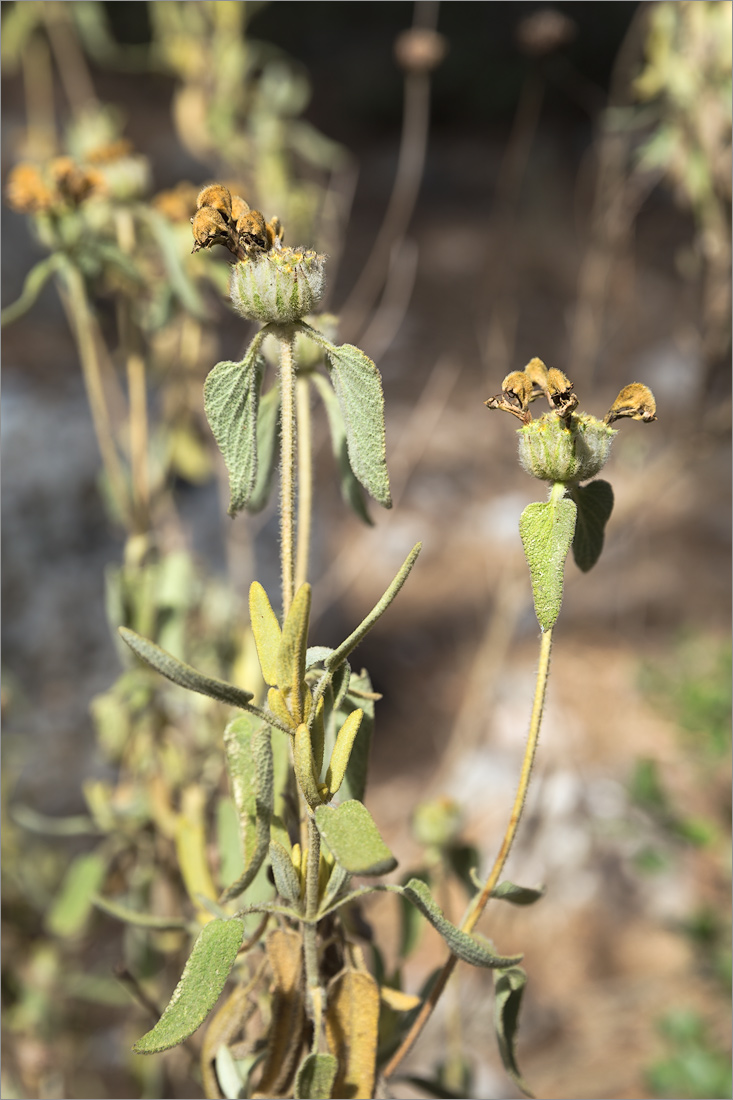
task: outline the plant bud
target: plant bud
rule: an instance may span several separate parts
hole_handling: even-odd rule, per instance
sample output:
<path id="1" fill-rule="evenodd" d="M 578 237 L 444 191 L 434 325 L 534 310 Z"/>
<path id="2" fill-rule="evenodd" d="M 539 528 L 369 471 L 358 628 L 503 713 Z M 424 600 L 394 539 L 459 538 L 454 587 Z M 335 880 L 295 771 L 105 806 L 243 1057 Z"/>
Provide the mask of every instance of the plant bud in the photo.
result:
<path id="1" fill-rule="evenodd" d="M 247 319 L 265 322 L 290 323 L 301 319 L 319 304 L 325 288 L 325 256 L 308 249 L 283 247 L 255 253 L 233 266 L 230 287 L 230 296 L 236 310 Z"/>
<path id="2" fill-rule="evenodd" d="M 609 456 L 612 440 L 617 433 L 602 422 L 587 414 L 571 417 L 568 425 L 556 415 L 548 414 L 519 429 L 519 460 L 526 472 L 540 480 L 554 482 L 582 482 L 595 476 L 604 466 Z"/>

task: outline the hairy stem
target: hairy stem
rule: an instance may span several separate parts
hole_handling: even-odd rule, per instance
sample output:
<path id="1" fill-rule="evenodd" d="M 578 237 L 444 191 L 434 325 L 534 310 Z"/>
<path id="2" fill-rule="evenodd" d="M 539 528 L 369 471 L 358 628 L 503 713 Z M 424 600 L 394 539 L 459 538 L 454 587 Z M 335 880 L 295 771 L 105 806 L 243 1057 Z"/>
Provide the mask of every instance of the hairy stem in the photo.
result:
<path id="1" fill-rule="evenodd" d="M 541 637 L 539 665 L 530 725 L 518 787 L 508 824 L 498 853 L 491 871 L 480 893 L 461 924 L 461 930 L 469 933 L 474 929 L 497 885 L 516 834 L 523 810 L 538 741 L 549 671 L 552 634 L 551 629 L 544 632 Z M 446 962 L 405 1039 L 383 1071 L 384 1078 L 388 1078 L 394 1073 L 417 1039 L 435 1007 L 458 961 L 456 956 L 451 954 Z"/>
<path id="2" fill-rule="evenodd" d="M 295 419 L 295 388 L 294 333 L 287 333 L 280 336 L 281 350 L 280 375 L 281 387 L 281 481 L 280 486 L 281 564 L 283 619 L 287 616 L 294 594 L 295 495 L 296 424 Z"/>
<path id="3" fill-rule="evenodd" d="M 311 533 L 313 490 L 312 446 L 312 426 L 309 383 L 307 377 L 298 377 L 296 383 L 297 437 L 298 481 L 298 512 L 294 591 L 307 582 Z"/>
<path id="4" fill-rule="evenodd" d="M 320 980 L 317 951 L 317 925 L 315 919 L 318 908 L 320 853 L 320 837 L 313 816 L 308 814 L 308 846 L 305 899 L 307 920 L 303 923 L 304 957 L 308 1010 L 314 1027 L 313 1048 L 317 1052 L 321 1026 L 324 1000 Z"/>

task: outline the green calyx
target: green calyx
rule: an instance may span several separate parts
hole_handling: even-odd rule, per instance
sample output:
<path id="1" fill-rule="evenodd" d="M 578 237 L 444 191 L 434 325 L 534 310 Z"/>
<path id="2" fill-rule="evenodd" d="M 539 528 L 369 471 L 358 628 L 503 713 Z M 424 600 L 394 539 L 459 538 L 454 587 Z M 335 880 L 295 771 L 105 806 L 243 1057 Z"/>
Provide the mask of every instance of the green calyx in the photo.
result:
<path id="1" fill-rule="evenodd" d="M 230 298 L 236 310 L 247 319 L 268 323 L 292 323 L 300 320 L 319 306 L 325 287 L 325 256 L 308 249 L 280 247 L 242 260 L 233 267 L 230 283 Z"/>
<path id="2" fill-rule="evenodd" d="M 582 482 L 591 478 L 600 472 L 609 457 L 611 444 L 616 431 L 589 414 L 573 415 L 566 421 L 551 412 L 533 421 L 518 430 L 520 463 L 527 473 L 541 480 L 556 483 Z"/>

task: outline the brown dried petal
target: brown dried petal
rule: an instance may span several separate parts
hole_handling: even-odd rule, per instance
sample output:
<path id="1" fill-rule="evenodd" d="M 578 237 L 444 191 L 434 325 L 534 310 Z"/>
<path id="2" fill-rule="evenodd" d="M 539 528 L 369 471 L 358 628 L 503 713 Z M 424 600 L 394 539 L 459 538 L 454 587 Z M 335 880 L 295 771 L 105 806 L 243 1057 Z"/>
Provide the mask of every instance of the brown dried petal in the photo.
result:
<path id="1" fill-rule="evenodd" d="M 196 252 L 202 248 L 209 248 L 215 243 L 221 243 L 226 244 L 230 237 L 230 233 L 227 224 L 221 214 L 210 206 L 202 206 L 191 220 L 195 243 L 192 251 Z"/>
<path id="2" fill-rule="evenodd" d="M 228 188 L 220 184 L 213 184 L 205 187 L 201 190 L 198 196 L 196 205 L 199 210 L 204 207 L 210 207 L 217 211 L 228 220 L 232 218 L 232 199 Z"/>
<path id="3" fill-rule="evenodd" d="M 38 213 L 48 209 L 54 204 L 55 198 L 54 192 L 45 182 L 36 166 L 28 163 L 20 163 L 12 169 L 7 178 L 5 194 L 8 205 L 14 210 L 20 213 Z"/>
<path id="4" fill-rule="evenodd" d="M 646 422 L 656 421 L 656 404 L 651 390 L 645 385 L 638 383 L 632 383 L 622 389 L 605 418 L 605 423 L 609 425 L 619 418 L 629 418 Z"/>

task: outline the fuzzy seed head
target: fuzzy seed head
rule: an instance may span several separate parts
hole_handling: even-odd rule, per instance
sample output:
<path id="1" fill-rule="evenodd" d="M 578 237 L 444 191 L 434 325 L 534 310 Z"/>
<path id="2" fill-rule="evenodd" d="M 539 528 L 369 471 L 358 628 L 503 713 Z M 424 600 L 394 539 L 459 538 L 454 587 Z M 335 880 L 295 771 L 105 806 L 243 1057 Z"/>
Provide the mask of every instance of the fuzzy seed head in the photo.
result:
<path id="1" fill-rule="evenodd" d="M 528 474 L 544 481 L 557 482 L 580 482 L 590 479 L 600 472 L 609 457 L 612 440 L 617 433 L 602 422 L 587 414 L 572 416 L 568 424 L 555 414 L 550 413 L 532 421 L 518 431 L 520 463 Z"/>
<path id="2" fill-rule="evenodd" d="M 247 319 L 265 322 L 290 323 L 301 319 L 317 307 L 325 290 L 325 256 L 304 248 L 275 247 L 267 251 L 256 251 L 233 267 L 230 285 L 230 296 L 236 310 Z"/>

